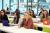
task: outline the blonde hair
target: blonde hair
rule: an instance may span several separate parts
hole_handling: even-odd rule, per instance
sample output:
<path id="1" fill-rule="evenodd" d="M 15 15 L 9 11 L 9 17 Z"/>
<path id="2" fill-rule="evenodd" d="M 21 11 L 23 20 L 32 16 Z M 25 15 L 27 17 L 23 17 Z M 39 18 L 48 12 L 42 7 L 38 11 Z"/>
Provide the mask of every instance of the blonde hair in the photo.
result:
<path id="1" fill-rule="evenodd" d="M 30 14 L 29 16 L 29 11 L 26 11 L 24 16 L 24 20 L 25 18 L 27 22 L 29 18 L 31 18 Z"/>

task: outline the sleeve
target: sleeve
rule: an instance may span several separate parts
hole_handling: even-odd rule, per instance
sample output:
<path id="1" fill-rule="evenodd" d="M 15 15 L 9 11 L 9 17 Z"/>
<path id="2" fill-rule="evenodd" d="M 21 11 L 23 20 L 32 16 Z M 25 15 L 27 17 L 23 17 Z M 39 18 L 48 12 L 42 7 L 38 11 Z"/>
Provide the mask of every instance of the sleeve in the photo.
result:
<path id="1" fill-rule="evenodd" d="M 6 16 L 6 20 L 8 21 L 9 24 L 8 16 Z"/>

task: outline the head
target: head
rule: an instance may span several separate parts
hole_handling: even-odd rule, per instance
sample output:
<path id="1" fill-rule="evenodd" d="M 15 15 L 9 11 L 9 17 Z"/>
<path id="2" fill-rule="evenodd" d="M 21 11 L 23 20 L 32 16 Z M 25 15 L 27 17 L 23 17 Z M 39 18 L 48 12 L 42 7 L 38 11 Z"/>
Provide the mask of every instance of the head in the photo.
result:
<path id="1" fill-rule="evenodd" d="M 44 10 L 44 15 L 48 14 L 48 11 L 46 10 Z"/>
<path id="2" fill-rule="evenodd" d="M 30 13 L 31 12 L 27 11 L 24 13 L 24 17 L 27 19 L 31 17 L 30 14 Z"/>
<path id="3" fill-rule="evenodd" d="M 29 14 L 29 11 L 27 11 L 23 14 L 26 16 L 30 15 Z"/>
<path id="4" fill-rule="evenodd" d="M 44 10 L 43 14 L 45 18 L 48 18 L 48 11 L 46 10 Z"/>
<path id="5" fill-rule="evenodd" d="M 16 15 L 19 15 L 20 13 L 19 9 L 16 9 L 15 11 Z"/>
<path id="6" fill-rule="evenodd" d="M 14 13 L 15 18 L 16 17 L 16 13 Z"/>
<path id="7" fill-rule="evenodd" d="M 19 11 L 19 9 L 17 9 L 16 8 L 15 13 L 18 13 Z"/>
<path id="8" fill-rule="evenodd" d="M 19 9 L 16 9 L 15 13 L 17 18 L 20 18 L 20 13 Z"/>
<path id="9" fill-rule="evenodd" d="M 6 13 L 4 9 L 2 11 L 1 9 L 1 14 L 2 16 L 6 15 Z"/>

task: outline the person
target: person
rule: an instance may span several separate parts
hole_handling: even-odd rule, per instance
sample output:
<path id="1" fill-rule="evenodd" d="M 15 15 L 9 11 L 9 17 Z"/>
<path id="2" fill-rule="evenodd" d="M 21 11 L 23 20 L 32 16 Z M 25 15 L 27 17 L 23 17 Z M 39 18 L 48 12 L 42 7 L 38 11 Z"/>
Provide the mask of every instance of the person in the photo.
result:
<path id="1" fill-rule="evenodd" d="M 18 24 L 20 16 L 20 12 L 17 8 L 14 14 L 14 24 Z"/>
<path id="2" fill-rule="evenodd" d="M 23 21 L 21 26 L 27 29 L 33 29 L 34 28 L 33 25 L 32 17 L 30 15 L 29 11 L 26 11 L 24 15 Z"/>
<path id="3" fill-rule="evenodd" d="M 44 16 L 43 21 L 44 24 L 48 24 L 49 20 L 48 22 L 48 15 L 49 17 L 48 12 L 49 11 L 45 10 L 44 9 L 43 18 Z"/>
<path id="4" fill-rule="evenodd" d="M 42 10 L 40 14 L 41 20 L 41 21 L 45 19 L 48 19 L 48 11 L 47 10 L 43 10 L 43 12 Z"/>
<path id="5" fill-rule="evenodd" d="M 8 18 L 4 9 L 2 9 L 1 12 L 1 19 L 4 27 L 5 26 L 9 26 L 9 22 Z"/>

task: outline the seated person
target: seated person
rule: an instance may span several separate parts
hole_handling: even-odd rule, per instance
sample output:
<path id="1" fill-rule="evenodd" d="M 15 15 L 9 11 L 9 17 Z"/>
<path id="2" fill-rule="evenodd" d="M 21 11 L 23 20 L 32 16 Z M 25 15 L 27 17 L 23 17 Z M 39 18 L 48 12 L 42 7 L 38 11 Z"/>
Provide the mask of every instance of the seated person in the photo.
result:
<path id="1" fill-rule="evenodd" d="M 15 18 L 14 16 L 14 24 L 18 24 L 20 16 L 20 12 L 17 8 L 14 14 Z"/>
<path id="2" fill-rule="evenodd" d="M 49 17 L 47 10 L 44 10 L 43 16 L 43 20 L 41 21 L 45 24 L 48 24 L 48 15 Z"/>
<path id="3" fill-rule="evenodd" d="M 23 21 L 21 25 L 23 27 L 29 29 L 33 29 L 34 28 L 32 18 L 29 13 L 29 11 L 26 11 L 24 16 Z"/>
<path id="4" fill-rule="evenodd" d="M 2 10 L 1 11 L 1 20 L 3 24 L 3 26 L 9 26 L 9 22 L 8 18 L 4 9 Z"/>

